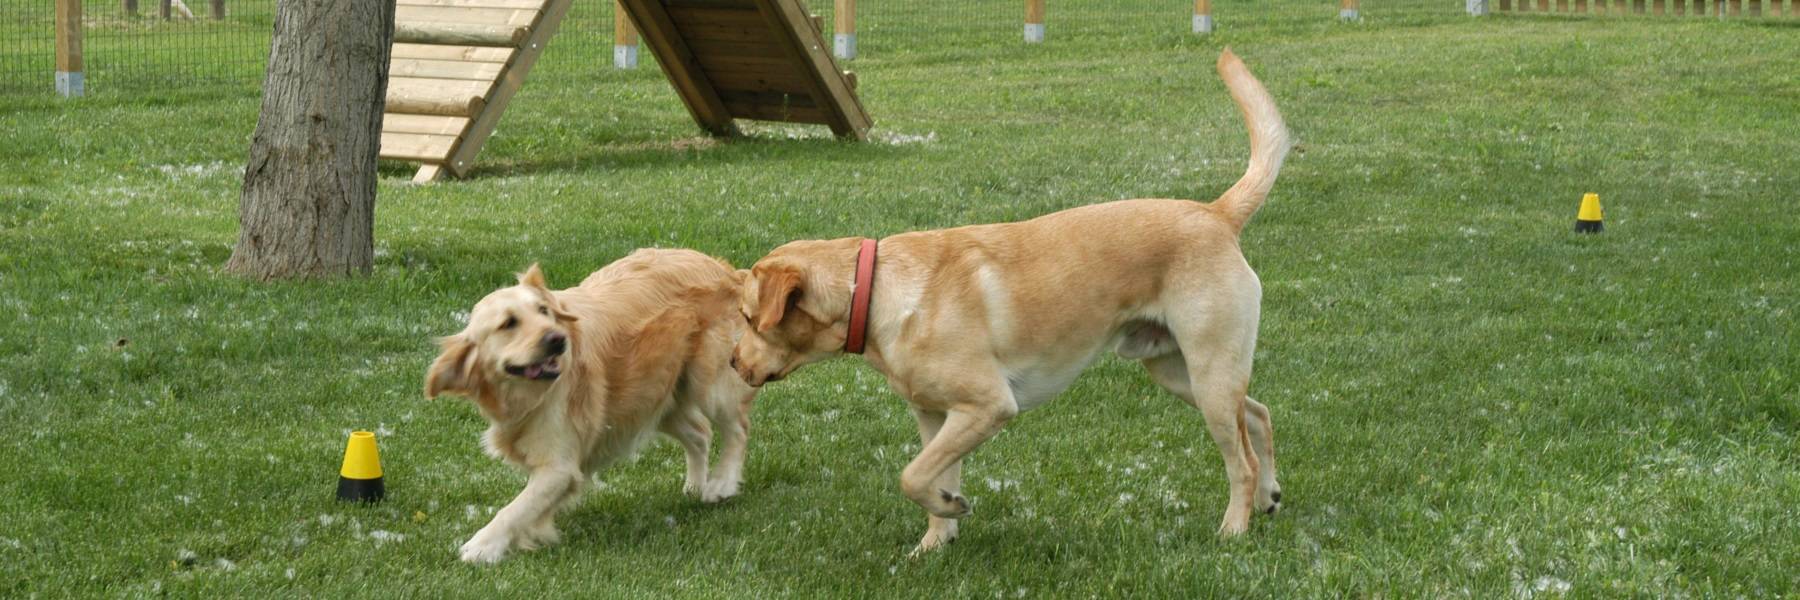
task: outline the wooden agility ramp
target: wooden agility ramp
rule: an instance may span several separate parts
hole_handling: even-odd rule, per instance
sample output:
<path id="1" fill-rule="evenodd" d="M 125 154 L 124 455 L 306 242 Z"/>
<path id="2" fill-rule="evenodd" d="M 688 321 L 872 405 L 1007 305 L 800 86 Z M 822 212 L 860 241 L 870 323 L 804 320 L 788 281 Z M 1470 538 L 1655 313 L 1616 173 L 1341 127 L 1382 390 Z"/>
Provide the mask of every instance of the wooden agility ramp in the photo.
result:
<path id="1" fill-rule="evenodd" d="M 854 74 L 839 71 L 824 40 L 821 20 L 808 14 L 798 0 L 618 0 L 698 124 L 713 135 L 737 135 L 734 118 L 824 124 L 840 137 L 864 140 L 871 123 L 856 94 Z M 574 0 L 398 0 L 393 51 L 380 157 L 422 163 L 414 182 L 433 181 L 445 171 L 458 176 L 465 174 Z"/>

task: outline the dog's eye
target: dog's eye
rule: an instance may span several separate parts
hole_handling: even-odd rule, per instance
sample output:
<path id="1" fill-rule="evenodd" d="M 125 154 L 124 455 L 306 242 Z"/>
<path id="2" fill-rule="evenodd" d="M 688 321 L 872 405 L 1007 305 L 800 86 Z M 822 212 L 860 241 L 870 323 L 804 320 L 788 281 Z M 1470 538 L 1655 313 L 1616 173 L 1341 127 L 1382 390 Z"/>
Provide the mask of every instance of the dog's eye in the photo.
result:
<path id="1" fill-rule="evenodd" d="M 516 317 L 509 315 L 507 319 L 498 329 L 505 330 L 510 329 L 516 326 L 518 322 Z"/>
<path id="2" fill-rule="evenodd" d="M 548 316 L 550 313 L 547 306 L 541 305 L 538 308 L 538 312 L 542 315 Z"/>

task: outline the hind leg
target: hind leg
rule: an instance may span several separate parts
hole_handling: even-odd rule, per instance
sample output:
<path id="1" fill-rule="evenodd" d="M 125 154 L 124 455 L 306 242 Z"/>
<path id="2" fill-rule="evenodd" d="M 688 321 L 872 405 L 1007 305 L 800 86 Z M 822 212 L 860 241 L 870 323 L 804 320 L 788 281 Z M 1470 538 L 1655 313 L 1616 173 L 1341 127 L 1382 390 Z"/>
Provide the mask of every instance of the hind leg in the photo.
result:
<path id="1" fill-rule="evenodd" d="M 1248 376 L 1235 376 L 1230 369 L 1191 363 L 1182 352 L 1142 360 L 1152 377 L 1163 387 L 1202 411 L 1210 433 L 1221 452 L 1230 488 L 1230 498 L 1219 531 L 1222 536 L 1232 536 L 1247 530 L 1252 508 L 1258 505 L 1255 483 L 1263 454 L 1257 451 L 1257 436 L 1252 432 L 1246 412 L 1247 397 L 1243 394 Z M 1272 468 L 1267 480 L 1273 484 Z M 1265 418 L 1261 423 L 1266 426 L 1266 408 L 1262 413 Z"/>
<path id="2" fill-rule="evenodd" d="M 1280 510 L 1281 492 L 1277 477 L 1273 437 L 1272 422 L 1267 407 L 1246 395 L 1245 400 L 1245 418 L 1250 445 L 1259 463 L 1255 509 L 1261 513 L 1273 515 Z"/>

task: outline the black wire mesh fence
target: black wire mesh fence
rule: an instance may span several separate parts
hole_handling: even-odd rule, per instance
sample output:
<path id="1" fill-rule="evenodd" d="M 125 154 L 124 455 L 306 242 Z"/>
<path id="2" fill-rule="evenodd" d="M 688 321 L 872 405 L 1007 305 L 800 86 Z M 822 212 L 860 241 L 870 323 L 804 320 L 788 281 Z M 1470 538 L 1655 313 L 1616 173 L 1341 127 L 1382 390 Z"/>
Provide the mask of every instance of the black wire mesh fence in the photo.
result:
<path id="1" fill-rule="evenodd" d="M 82 0 L 81 43 L 87 89 L 115 92 L 144 93 L 207 86 L 258 86 L 267 54 L 273 23 L 275 0 Z M 55 0 L 0 0 L 0 92 L 51 93 L 55 64 Z"/>
<path id="2" fill-rule="evenodd" d="M 219 89 L 255 93 L 265 65 L 277 0 L 82 0 L 86 88 L 90 93 L 145 94 L 162 90 Z M 977 53 L 1025 43 L 1030 0 L 854 0 L 855 56 L 903 57 L 916 54 Z M 1195 0 L 1045 0 L 1039 4 L 1044 37 L 1052 43 L 1070 40 L 1134 43 L 1189 31 Z M 63 0 L 0 0 L 0 93 L 52 94 L 55 65 L 55 3 Z M 547 63 L 594 70 L 612 68 L 615 4 L 610 0 L 575 0 L 546 52 Z M 1335 17 L 1339 0 L 1276 3 L 1309 19 Z M 801 0 L 823 20 L 827 42 L 835 41 L 834 13 L 844 0 Z M 1231 9 L 1239 0 L 1224 0 L 1220 6 Z"/>

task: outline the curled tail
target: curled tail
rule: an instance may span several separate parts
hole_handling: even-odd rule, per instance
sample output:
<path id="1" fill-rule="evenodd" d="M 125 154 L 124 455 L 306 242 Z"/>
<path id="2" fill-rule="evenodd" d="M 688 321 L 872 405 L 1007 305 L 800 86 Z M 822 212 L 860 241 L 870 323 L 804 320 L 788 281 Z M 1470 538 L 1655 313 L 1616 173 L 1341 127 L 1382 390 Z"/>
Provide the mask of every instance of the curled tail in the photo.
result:
<path id="1" fill-rule="evenodd" d="M 1240 180 L 1210 205 L 1219 214 L 1232 222 L 1241 230 L 1263 203 L 1275 180 L 1292 143 L 1282 118 L 1271 96 L 1235 54 L 1226 48 L 1218 59 L 1217 69 L 1244 117 L 1251 139 L 1251 158 L 1248 168 Z"/>

